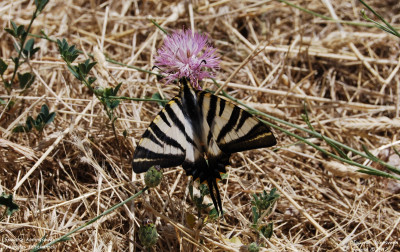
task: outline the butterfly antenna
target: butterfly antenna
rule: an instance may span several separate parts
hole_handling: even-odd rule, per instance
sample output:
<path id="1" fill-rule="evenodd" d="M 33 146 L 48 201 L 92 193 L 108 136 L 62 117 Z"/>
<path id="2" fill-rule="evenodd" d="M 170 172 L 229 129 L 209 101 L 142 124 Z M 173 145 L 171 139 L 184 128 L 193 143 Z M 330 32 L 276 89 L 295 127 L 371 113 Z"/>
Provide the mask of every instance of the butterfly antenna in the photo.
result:
<path id="1" fill-rule="evenodd" d="M 158 69 L 162 72 L 162 69 L 159 67 L 155 65 L 154 65 L 151 70 L 153 70 L 157 68 Z"/>
<path id="2" fill-rule="evenodd" d="M 203 59 L 198 65 L 196 68 L 196 69 L 200 68 L 203 63 L 206 64 L 207 64 L 206 60 Z"/>
<path id="3" fill-rule="evenodd" d="M 163 74 L 169 76 L 167 75 L 171 75 L 171 73 L 165 71 L 161 68 L 156 65 L 155 65 L 151 68 L 152 72 L 154 69 L 159 69 L 159 71 Z M 161 77 L 164 78 L 164 76 Z"/>

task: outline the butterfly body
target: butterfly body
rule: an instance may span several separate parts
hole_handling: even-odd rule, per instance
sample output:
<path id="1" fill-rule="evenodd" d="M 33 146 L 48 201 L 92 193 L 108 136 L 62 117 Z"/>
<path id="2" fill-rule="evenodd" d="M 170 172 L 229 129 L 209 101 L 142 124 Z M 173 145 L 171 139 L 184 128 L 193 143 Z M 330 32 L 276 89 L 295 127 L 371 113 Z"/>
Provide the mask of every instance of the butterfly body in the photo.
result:
<path id="1" fill-rule="evenodd" d="M 269 128 L 247 112 L 230 102 L 208 92 L 193 89 L 186 78 L 180 80 L 182 85 L 180 93 L 168 102 L 152 122 L 140 141 L 135 151 L 132 165 L 135 173 L 146 172 L 152 165 L 159 165 L 165 168 L 181 165 L 188 175 L 208 184 L 211 197 L 216 209 L 222 211 L 222 205 L 216 179 L 221 179 L 220 173 L 226 173 L 225 166 L 229 164 L 229 156 L 235 152 L 276 145 L 276 140 Z"/>

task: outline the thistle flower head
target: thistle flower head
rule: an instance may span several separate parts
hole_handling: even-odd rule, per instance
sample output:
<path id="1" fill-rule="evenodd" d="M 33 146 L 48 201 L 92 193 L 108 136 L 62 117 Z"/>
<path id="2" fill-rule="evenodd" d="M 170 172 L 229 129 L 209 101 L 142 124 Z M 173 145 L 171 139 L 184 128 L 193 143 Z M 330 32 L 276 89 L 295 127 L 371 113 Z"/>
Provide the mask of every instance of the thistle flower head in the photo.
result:
<path id="1" fill-rule="evenodd" d="M 215 70 L 219 68 L 220 59 L 216 53 L 216 49 L 210 46 L 207 41 L 208 37 L 207 35 L 194 32 L 194 33 L 189 29 L 187 30 L 177 31 L 170 35 L 164 40 L 164 44 L 158 51 L 158 56 L 155 57 L 156 66 L 161 69 L 161 71 L 167 74 L 166 79 L 167 80 L 166 84 L 183 77 L 189 78 L 192 86 L 200 90 L 201 88 L 198 83 L 202 79 L 215 76 L 210 70 Z"/>
<path id="2" fill-rule="evenodd" d="M 150 187 L 150 188 L 158 186 L 162 180 L 163 174 L 161 170 L 160 166 L 156 165 L 157 166 L 152 166 L 146 173 L 144 179 L 146 186 Z"/>
<path id="3" fill-rule="evenodd" d="M 139 237 L 139 239 L 145 247 L 149 248 L 156 244 L 158 239 L 158 234 L 156 228 L 150 219 L 146 219 L 144 221 L 143 219 L 142 225 L 139 229 L 138 233 Z"/>
<path id="4" fill-rule="evenodd" d="M 251 252 L 258 252 L 260 248 L 260 246 L 255 242 L 254 242 L 248 245 L 248 251 Z"/>

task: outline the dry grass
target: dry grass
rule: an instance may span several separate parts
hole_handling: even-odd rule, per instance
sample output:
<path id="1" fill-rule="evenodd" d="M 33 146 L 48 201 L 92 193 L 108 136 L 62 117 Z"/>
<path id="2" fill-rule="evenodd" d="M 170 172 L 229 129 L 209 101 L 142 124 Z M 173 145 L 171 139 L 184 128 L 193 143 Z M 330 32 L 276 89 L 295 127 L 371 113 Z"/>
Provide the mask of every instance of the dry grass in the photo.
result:
<path id="1" fill-rule="evenodd" d="M 237 98 L 262 111 L 305 127 L 301 117 L 303 100 L 308 104 L 311 121 L 316 130 L 360 151 L 363 144 L 382 159 L 399 168 L 399 159 L 389 147 L 399 139 L 399 39 L 378 29 L 336 24 L 300 11 L 277 1 L 195 1 L 191 4 L 168 1 L 54 1 L 50 3 L 34 23 L 32 33 L 38 34 L 42 28 L 52 38 L 65 39 L 87 53 L 93 53 L 96 47 L 114 60 L 151 70 L 154 55 L 165 35 L 147 20 L 151 16 L 169 31 L 186 27 L 209 33 L 223 60 L 217 79 L 222 85 L 260 43 L 266 43 L 267 47 L 240 69 L 224 89 Z M 144 217 L 154 220 L 161 238 L 153 251 L 238 251 L 241 246 L 236 237 L 245 245 L 258 239 L 249 227 L 252 218 L 250 208 L 251 194 L 277 187 L 281 196 L 274 213 L 266 221 L 274 221 L 276 231 L 270 240 L 262 240 L 268 250 L 303 251 L 313 250 L 364 251 L 400 249 L 399 183 L 387 179 L 360 175 L 351 167 L 338 163 L 310 147 L 276 130 L 279 150 L 261 149 L 233 155 L 228 179 L 219 184 L 226 214 L 220 221 L 190 228 L 186 221 L 186 213 L 196 213 L 187 191 L 188 180 L 181 168 L 168 169 L 159 187 L 73 235 L 71 240 L 54 245 L 51 251 L 142 251 L 137 235 L 138 225 Z M 26 94 L 12 93 L 15 104 L 10 111 L 1 106 L 0 131 L 0 192 L 13 194 L 21 210 L 0 222 L 0 251 L 28 250 L 46 234 L 46 241 L 52 241 L 133 194 L 143 187 L 142 175 L 133 174 L 130 163 L 136 143 L 160 107 L 152 102 L 123 102 L 118 109 L 119 118 L 116 124 L 120 147 L 118 147 L 104 110 L 90 92 L 70 74 L 60 57 L 55 43 L 36 38 L 36 43 L 41 49 L 29 65 L 22 65 L 22 73 L 32 68 L 38 77 Z M 123 83 L 120 96 L 143 97 L 160 91 L 166 99 L 177 94 L 177 87 L 161 85 L 154 76 L 101 61 L 92 72 L 101 86 L 116 86 L 119 81 Z M 0 1 L 1 28 L 0 57 L 7 60 L 14 56 L 13 39 L 2 30 L 9 25 L 9 20 L 27 26 L 34 9 L 33 1 L 6 1 Z M 321 0 L 297 1 L 291 2 L 327 16 L 337 15 L 340 19 L 365 23 L 360 16 L 361 5 L 356 1 L 336 0 L 331 12 Z M 43 134 L 14 134 L 10 132 L 16 124 L 23 123 L 28 115 L 36 116 L 43 102 L 57 112 L 55 122 L 46 127 Z M 368 0 L 369 4 L 393 24 L 398 24 L 400 5 L 398 1 Z M 316 138 L 309 140 L 328 150 L 333 151 L 326 143 Z M 1 84 L 1 98 L 8 101 L 9 97 Z M 205 87 L 216 90 L 210 80 Z M 122 136 L 124 129 L 129 133 L 127 139 Z M 356 162 L 370 163 L 355 157 Z M 77 61 L 85 60 L 87 56 L 80 56 Z M 303 136 L 299 130 L 288 129 Z M 7 79 L 13 72 L 7 71 Z M 372 162 L 373 167 L 382 168 Z"/>

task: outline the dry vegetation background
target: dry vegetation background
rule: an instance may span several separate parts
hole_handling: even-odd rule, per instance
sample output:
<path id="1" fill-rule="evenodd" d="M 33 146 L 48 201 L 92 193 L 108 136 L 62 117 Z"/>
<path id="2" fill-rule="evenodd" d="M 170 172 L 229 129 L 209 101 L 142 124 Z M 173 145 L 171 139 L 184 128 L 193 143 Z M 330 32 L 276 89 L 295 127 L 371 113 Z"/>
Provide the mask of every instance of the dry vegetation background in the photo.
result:
<path id="1" fill-rule="evenodd" d="M 399 140 L 399 39 L 378 29 L 334 23 L 301 11 L 278 1 L 134 1 L 51 1 L 34 23 L 32 33 L 39 34 L 42 28 L 53 39 L 65 39 L 87 53 L 99 51 L 119 62 L 150 70 L 153 65 L 153 58 L 165 35 L 147 19 L 151 16 L 168 31 L 193 27 L 198 31 L 207 32 L 222 58 L 221 70 L 215 78 L 222 84 L 260 43 L 267 43 L 267 47 L 240 69 L 225 89 L 228 93 L 255 108 L 295 124 L 307 127 L 301 116 L 306 101 L 311 122 L 317 131 L 361 151 L 363 144 L 383 160 L 399 168 L 399 158 L 389 146 Z M 274 222 L 274 236 L 269 240 L 261 239 L 267 250 L 304 251 L 367 251 L 400 249 L 399 185 L 397 181 L 355 173 L 354 168 L 339 163 L 291 137 L 275 130 L 278 141 L 277 149 L 261 149 L 232 155 L 228 178 L 219 184 L 226 213 L 222 220 L 191 229 L 186 220 L 186 213 L 196 213 L 187 191 L 188 179 L 181 168 L 168 169 L 161 185 L 82 230 L 72 235 L 71 240 L 54 245 L 50 251 L 141 251 L 142 247 L 137 237 L 137 231 L 142 219 L 149 218 L 155 222 L 160 238 L 153 251 L 238 251 L 241 246 L 256 241 L 257 237 L 251 229 L 251 194 L 276 187 L 281 195 L 274 213 L 265 220 Z M 0 112 L 0 192 L 13 194 L 21 210 L 0 222 L 0 251 L 30 250 L 46 233 L 46 242 L 56 239 L 137 192 L 144 186 L 142 176 L 134 174 L 130 164 L 136 144 L 149 123 L 161 107 L 155 102 L 123 101 L 117 110 L 119 116 L 116 125 L 120 147 L 116 142 L 112 129 L 102 107 L 89 90 L 73 77 L 61 59 L 56 43 L 36 37 L 35 42 L 41 51 L 20 71 L 34 70 L 36 81 L 22 96 L 16 89 L 11 95 L 16 104 L 9 110 L 3 105 Z M 123 83 L 119 95 L 140 98 L 161 92 L 167 100 L 177 94 L 177 86 L 165 86 L 154 76 L 125 67 L 100 61 L 92 72 L 97 79 L 95 85 L 108 87 Z M 34 10 L 34 1 L 0 1 L 0 56 L 11 66 L 10 56 L 16 56 L 12 37 L 3 31 L 10 21 L 27 26 Z M 331 0 L 331 11 L 323 0 L 295 1 L 290 2 L 324 15 L 366 24 L 359 13 L 363 6 L 356 0 Z M 10 132 L 17 124 L 24 123 L 28 115 L 36 116 L 44 102 L 57 114 L 55 120 L 39 135 L 35 130 L 27 134 Z M 392 24 L 399 24 L 400 5 L 398 1 L 366 0 L 369 4 Z M 333 151 L 324 141 L 311 137 L 312 142 L 328 150 Z M 355 157 L 355 161 L 380 169 L 380 165 Z M 2 83 L 0 93 L 3 100 L 10 101 Z M 290 131 L 308 137 L 304 132 L 281 125 Z M 208 79 L 204 87 L 217 90 Z M 76 62 L 81 62 L 89 56 L 81 55 Z M 11 68 L 5 74 L 10 79 Z M 129 134 L 124 139 L 123 130 Z"/>

